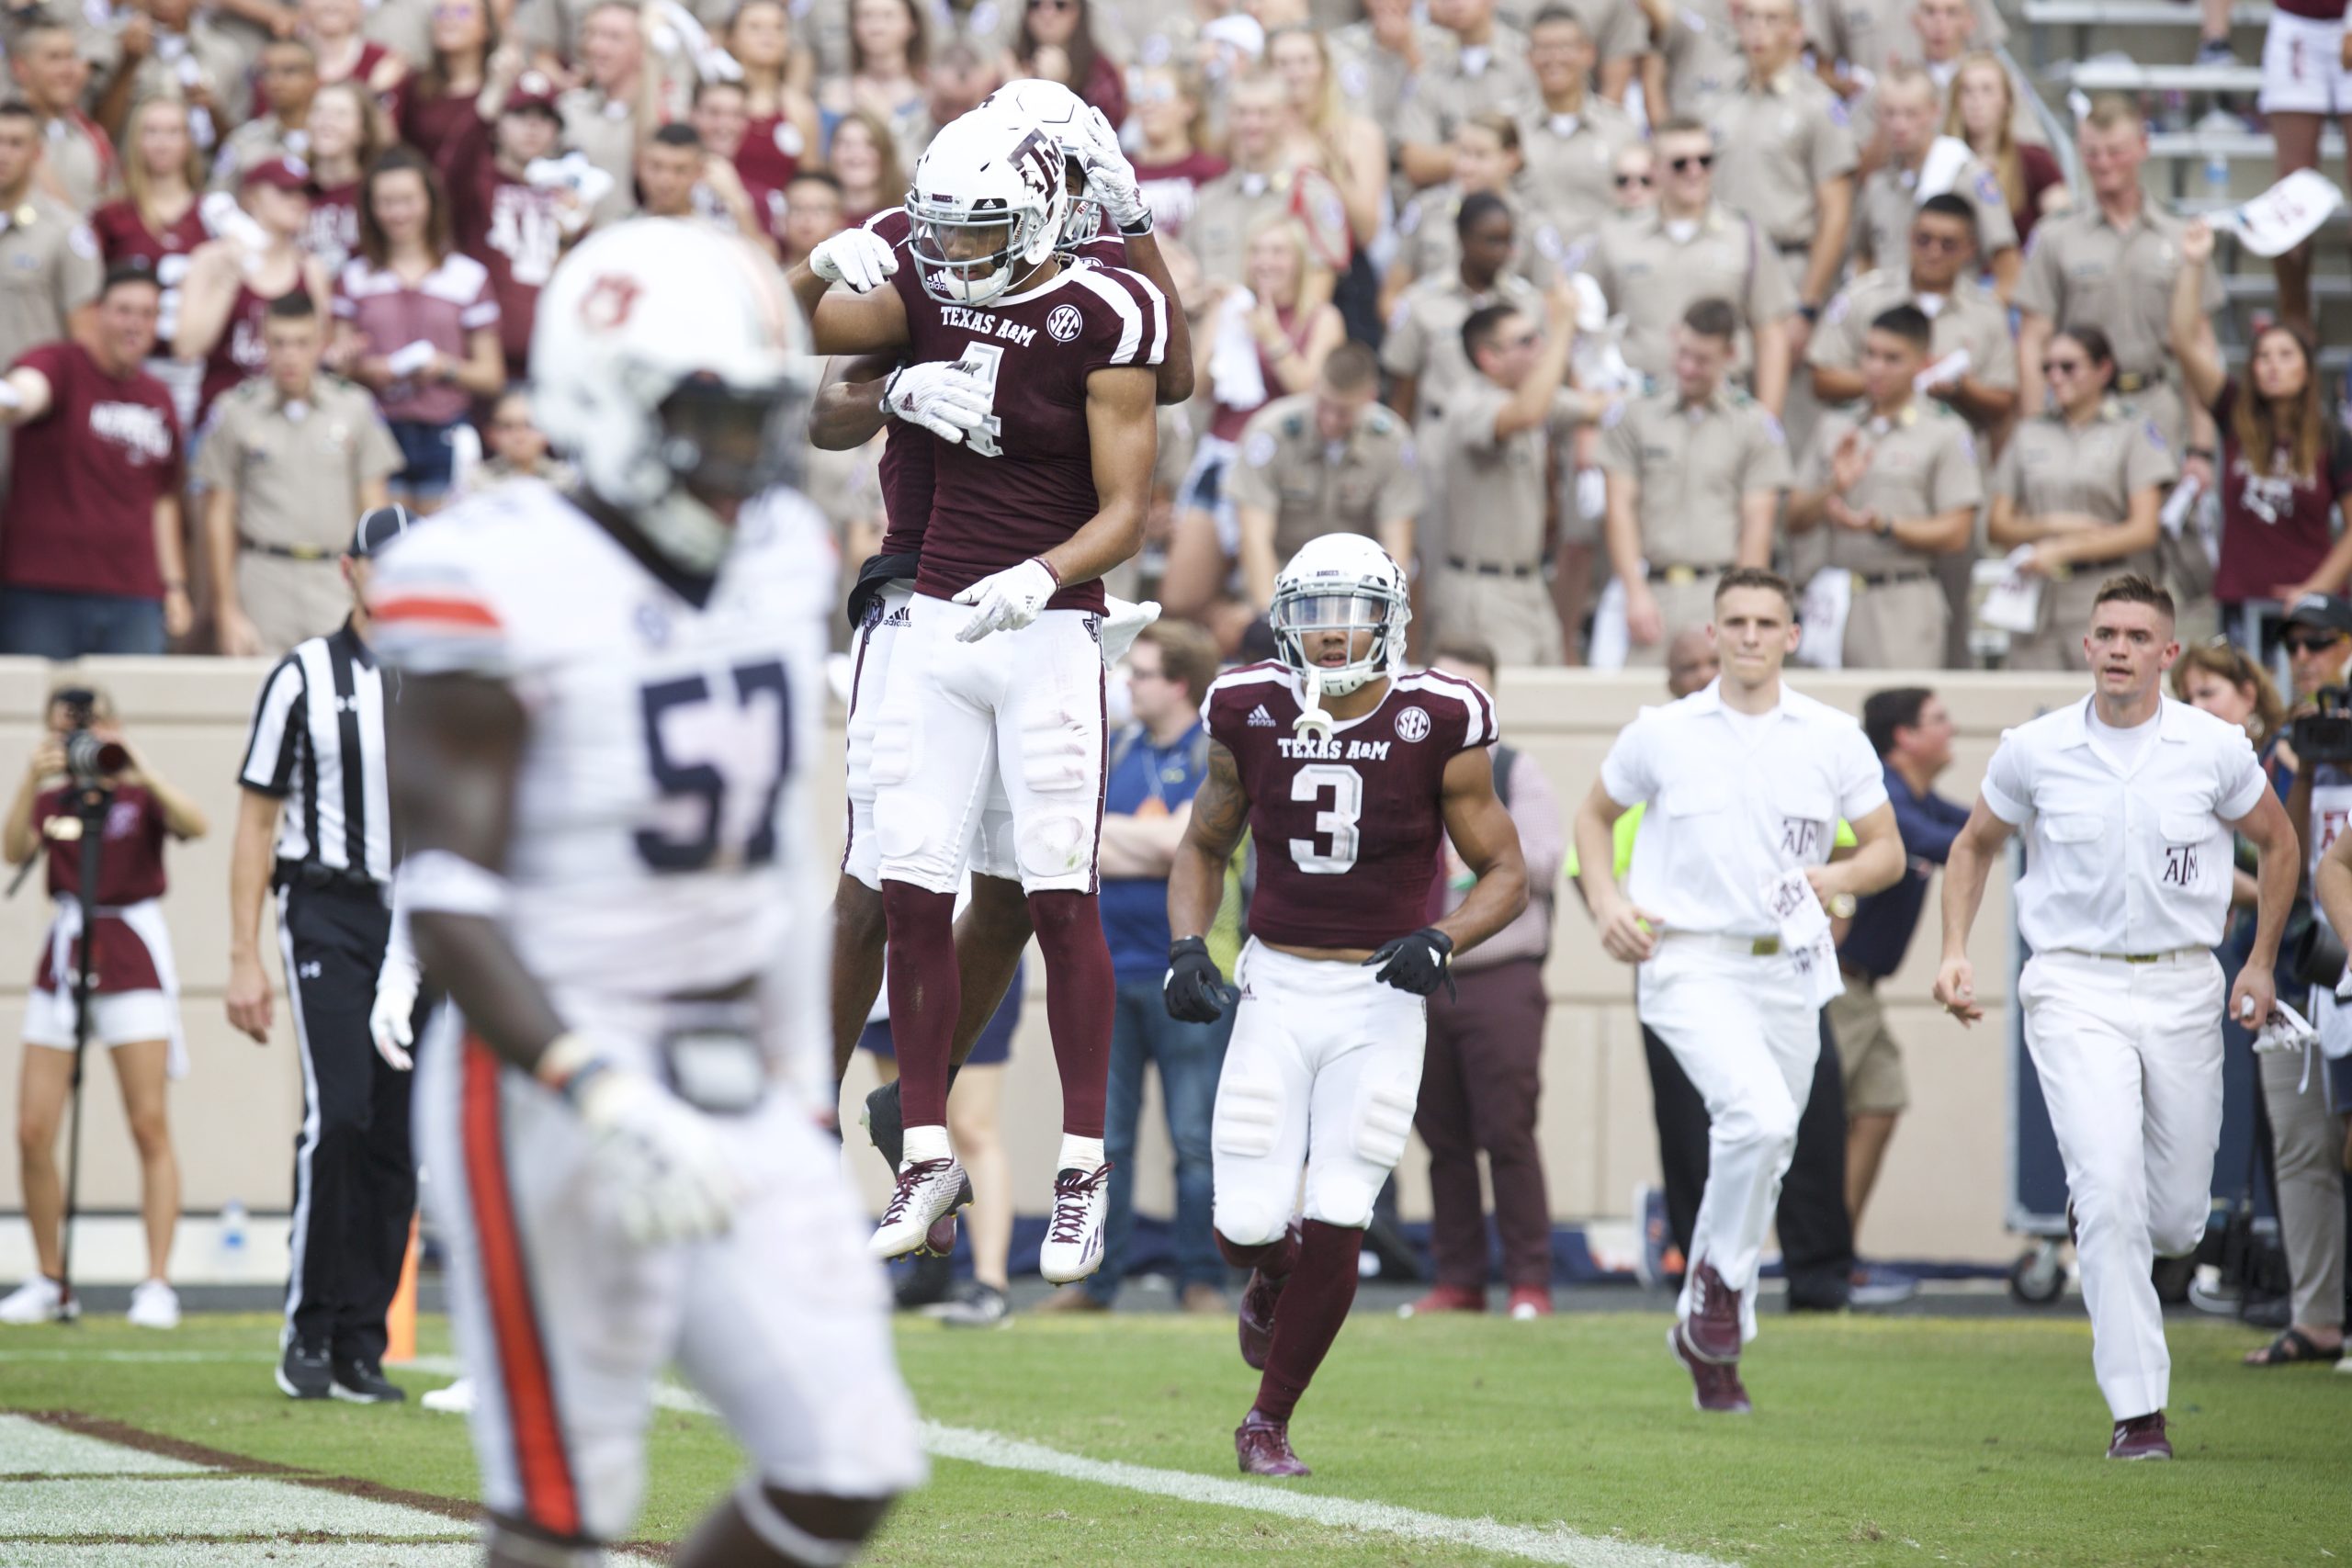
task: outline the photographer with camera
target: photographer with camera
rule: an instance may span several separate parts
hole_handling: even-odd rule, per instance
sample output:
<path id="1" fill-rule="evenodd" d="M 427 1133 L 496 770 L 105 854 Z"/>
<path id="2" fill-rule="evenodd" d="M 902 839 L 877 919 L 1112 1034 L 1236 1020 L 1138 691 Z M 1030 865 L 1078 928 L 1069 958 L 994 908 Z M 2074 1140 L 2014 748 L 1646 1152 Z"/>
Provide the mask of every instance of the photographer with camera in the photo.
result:
<path id="1" fill-rule="evenodd" d="M 123 737 L 111 701 L 98 689 L 69 685 L 51 693 L 44 738 L 36 747 L 0 832 L 0 852 L 19 867 L 46 849 L 48 888 L 57 910 L 26 1006 L 18 1095 L 18 1144 L 24 1201 L 40 1271 L 0 1303 L 0 1324 L 70 1319 L 80 1312 L 64 1274 L 62 1223 L 66 1201 L 54 1154 L 57 1132 L 76 1077 L 76 999 L 84 931 L 82 883 L 86 823 L 99 824 L 87 1042 L 108 1047 L 141 1165 L 149 1274 L 133 1292 L 128 1318 L 140 1327 L 172 1328 L 179 1320 L 178 1298 L 164 1278 L 180 1201 L 178 1174 L 166 1117 L 166 1080 L 187 1071 L 172 953 L 159 902 L 165 890 L 164 840 L 196 839 L 207 830 L 205 817 L 190 798 L 153 773 Z"/>
<path id="2" fill-rule="evenodd" d="M 2315 592 L 2294 601 L 2285 614 L 2281 640 L 2290 656 L 2294 689 L 2287 732 L 2273 750 L 2272 777 L 2291 769 L 2286 806 L 2307 847 L 2305 897 L 2313 906 L 2297 911 L 2302 935 L 2281 945 L 2290 973 L 2281 976 L 2283 996 L 2308 995 L 2308 1013 L 2321 1044 L 2299 1050 L 2257 1050 L 2257 1077 L 2270 1137 L 2275 1197 L 2290 1286 L 2290 1321 L 2270 1344 L 2245 1355 L 2245 1365 L 2261 1368 L 2335 1360 L 2345 1352 L 2346 1203 L 2343 1167 L 2346 1109 L 2318 1056 L 2352 1050 L 2352 1012 L 2333 993 L 2345 964 L 2342 929 L 2313 896 L 2319 867 L 2352 817 L 2352 691 L 2346 686 L 2352 661 L 2352 603 Z"/>

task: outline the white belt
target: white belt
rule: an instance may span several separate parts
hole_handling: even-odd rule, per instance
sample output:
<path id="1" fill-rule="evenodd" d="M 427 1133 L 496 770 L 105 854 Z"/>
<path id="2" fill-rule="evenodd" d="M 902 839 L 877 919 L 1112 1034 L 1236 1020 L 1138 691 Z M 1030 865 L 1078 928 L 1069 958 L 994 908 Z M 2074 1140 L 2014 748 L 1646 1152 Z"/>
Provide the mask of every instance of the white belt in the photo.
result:
<path id="1" fill-rule="evenodd" d="M 1659 943 L 1671 942 L 1680 946 L 1713 952 L 1744 958 L 1778 956 L 1782 951 L 1779 935 L 1749 937 L 1715 933 L 1691 932 L 1668 930 L 1658 935 Z"/>
<path id="2" fill-rule="evenodd" d="M 2128 964 L 2177 964 L 2211 957 L 2211 950 L 2198 947 L 2184 947 L 2149 953 L 2096 953 L 2084 950 L 2067 949 L 2051 950 L 2056 954 Z"/>

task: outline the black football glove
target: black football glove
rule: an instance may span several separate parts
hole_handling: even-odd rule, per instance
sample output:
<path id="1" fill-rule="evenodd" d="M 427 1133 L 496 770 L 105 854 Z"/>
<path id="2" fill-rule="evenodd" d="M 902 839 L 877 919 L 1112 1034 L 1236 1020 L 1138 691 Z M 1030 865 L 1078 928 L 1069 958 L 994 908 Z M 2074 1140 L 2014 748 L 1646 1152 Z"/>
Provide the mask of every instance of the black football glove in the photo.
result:
<path id="1" fill-rule="evenodd" d="M 1238 999 L 1238 990 L 1225 980 L 1216 962 L 1208 954 L 1204 938 L 1191 937 L 1172 942 L 1170 951 L 1170 965 L 1164 982 L 1164 1001 L 1170 1017 L 1181 1021 L 1203 1024 L 1216 1022 Z"/>
<path id="2" fill-rule="evenodd" d="M 1415 995 L 1428 997 L 1443 985 L 1451 999 L 1456 996 L 1449 958 L 1454 945 L 1451 938 L 1434 927 L 1425 927 L 1408 936 L 1390 941 L 1363 963 L 1367 966 L 1378 965 L 1376 979 Z"/>

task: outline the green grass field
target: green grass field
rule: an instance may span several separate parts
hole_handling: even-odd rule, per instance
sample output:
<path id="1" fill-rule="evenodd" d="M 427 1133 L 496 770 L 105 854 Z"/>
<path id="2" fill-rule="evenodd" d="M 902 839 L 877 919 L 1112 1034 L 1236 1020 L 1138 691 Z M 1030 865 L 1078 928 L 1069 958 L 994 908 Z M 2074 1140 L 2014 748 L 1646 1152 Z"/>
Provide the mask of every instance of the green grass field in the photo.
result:
<path id="1" fill-rule="evenodd" d="M 1237 1359 L 1229 1321 L 1148 1315 L 1018 1320 L 1005 1331 L 974 1335 L 910 1323 L 899 1337 L 904 1367 L 939 1446 L 990 1433 L 1073 1455 L 1264 1489 L 1395 1506 L 1462 1521 L 1488 1519 L 1565 1544 L 1549 1561 L 1658 1563 L 1662 1547 L 1727 1563 L 2315 1564 L 2352 1559 L 2352 1379 L 2316 1369 L 2249 1373 L 2234 1363 L 2249 1335 L 2232 1325 L 2173 1323 L 2175 1464 L 2112 1465 L 2102 1458 L 2107 1422 L 2089 1374 L 2087 1325 L 2078 1319 L 1769 1319 L 1745 1370 L 1759 1412 L 1747 1419 L 1698 1416 L 1664 1344 L 1660 1313 L 1567 1314 L 1547 1321 L 1355 1319 L 1292 1427 L 1315 1477 L 1300 1483 L 1239 1482 L 1228 1438 L 1255 1386 Z M 97 1321 L 74 1329 L 12 1329 L 0 1338 L 0 1409 L 76 1412 L 251 1460 L 441 1498 L 470 1498 L 475 1479 L 462 1421 L 420 1410 L 290 1404 L 270 1384 L 274 1319 L 198 1317 L 170 1337 Z M 1457 1564 L 1531 1561 L 1530 1552 L 1389 1534 L 957 1459 L 938 1460 L 931 1484 L 898 1511 L 871 1560 L 899 1565 L 1238 1563 Z M 296 1561 L 217 1544 L 218 1558 L 159 1543 L 75 1549 L 108 1535 L 107 1488 L 153 1490 L 153 1478 L 80 1483 L 101 1517 L 79 1521 L 18 1494 L 0 1480 L 0 1565 Z M 677 1540 L 736 1472 L 736 1453 L 713 1420 L 668 1408 L 658 1413 L 641 1540 Z M 413 1545 L 396 1525 L 322 1561 L 359 1566 L 463 1561 L 463 1544 Z M 304 1491 L 281 1488 L 275 1530 L 302 1540 Z M 189 1533 L 215 1542 L 243 1539 L 249 1523 Z M 425 1351 L 447 1356 L 446 1331 L 428 1319 Z M 399 1376 L 414 1392 L 447 1380 L 413 1371 Z"/>

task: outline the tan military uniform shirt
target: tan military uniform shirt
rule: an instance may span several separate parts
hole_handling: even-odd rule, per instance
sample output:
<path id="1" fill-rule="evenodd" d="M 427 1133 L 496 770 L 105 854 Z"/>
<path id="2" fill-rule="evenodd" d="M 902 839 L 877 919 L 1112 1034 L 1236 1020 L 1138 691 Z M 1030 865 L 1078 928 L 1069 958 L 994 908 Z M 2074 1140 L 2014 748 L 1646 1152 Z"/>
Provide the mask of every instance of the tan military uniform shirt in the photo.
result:
<path id="1" fill-rule="evenodd" d="M 1471 48 L 1457 47 L 1443 59 L 1427 62 L 1419 76 L 1416 89 L 1400 108 L 1397 140 L 1417 144 L 1449 143 L 1459 122 L 1479 114 L 1494 112 L 1517 119 L 1541 107 L 1541 95 L 1527 60 L 1530 45 L 1525 35 L 1498 24 L 1488 44 Z"/>
<path id="2" fill-rule="evenodd" d="M 237 192 L 246 170 L 282 154 L 307 159 L 309 141 L 307 131 L 287 130 L 275 114 L 265 114 L 245 120 L 222 140 L 212 168 L 211 188 Z"/>
<path id="3" fill-rule="evenodd" d="M 1864 273 L 1831 299 L 1809 341 L 1807 365 L 1842 370 L 1859 370 L 1862 346 L 1870 323 L 1886 310 L 1905 303 L 1918 305 L 1931 315 L 1933 362 L 1964 347 L 1971 355 L 1969 377 L 1993 389 L 2012 389 L 2018 385 L 2018 362 L 2006 309 L 1986 289 L 1962 278 L 1951 293 L 1939 297 L 1920 297 L 1911 289 L 1907 265 Z"/>
<path id="4" fill-rule="evenodd" d="M 367 7 L 362 28 L 365 37 L 380 43 L 411 63 L 412 69 L 421 69 L 431 58 L 431 29 L 432 0 L 379 0 Z"/>
<path id="5" fill-rule="evenodd" d="M 1403 420 L 1384 406 L 1371 405 L 1344 441 L 1326 442 L 1317 429 L 1315 415 L 1316 396 L 1310 392 L 1276 399 L 1254 414 L 1238 441 L 1238 460 L 1226 468 L 1226 495 L 1237 505 L 1266 510 L 1273 514 L 1276 559 L 1286 560 L 1309 539 L 1329 533 L 1350 533 L 1378 538 L 1382 524 L 1418 515 L 1424 502 L 1414 444 Z"/>
<path id="6" fill-rule="evenodd" d="M 1449 274 L 1420 278 L 1411 285 L 1394 309 L 1381 352 L 1382 366 L 1390 375 L 1416 377 L 1417 407 L 1414 414 L 1417 428 L 1442 416 L 1448 393 L 1472 372 L 1459 335 L 1462 325 L 1474 311 L 1489 304 L 1507 303 L 1540 316 L 1543 297 L 1529 282 L 1510 273 L 1502 274 L 1490 292 L 1475 293 L 1465 286 L 1457 269 Z"/>
<path id="7" fill-rule="evenodd" d="M 184 32 L 175 34 L 154 28 L 149 51 L 137 65 L 130 102 L 135 104 L 153 96 L 179 96 L 200 85 L 209 95 L 211 138 L 198 140 L 206 152 L 249 117 L 253 96 L 245 78 L 246 61 L 234 42 L 202 14 L 192 16 Z M 122 23 L 109 24 L 118 34 Z"/>
<path id="8" fill-rule="evenodd" d="M 1328 36 L 1342 96 L 1360 112 L 1373 118 L 1388 138 L 1392 154 L 1398 141 L 1404 105 L 1419 92 L 1419 81 L 1402 57 L 1379 47 L 1369 20 L 1344 27 Z M 1424 72 L 1435 71 L 1442 75 L 1455 49 L 1454 35 L 1431 24 L 1414 24 Z"/>
<path id="9" fill-rule="evenodd" d="M 1919 37 L 1912 22 L 1913 0 L 1823 0 L 1818 17 L 1809 17 L 1808 32 L 1830 57 L 1878 75 L 1895 63 L 1920 64 L 1923 60 Z M 2010 33 L 1995 0 L 1972 0 L 1975 24 L 1968 44 L 1972 50 L 1996 51 Z"/>
<path id="10" fill-rule="evenodd" d="M 114 194 L 111 166 L 97 142 L 83 124 L 62 118 L 47 121 L 43 128 L 43 164 L 65 192 L 69 208 L 85 216 Z"/>
<path id="11" fill-rule="evenodd" d="M 1891 421 L 1841 410 L 1825 414 L 1807 452 L 1798 483 L 1801 488 L 1816 488 L 1829 482 L 1832 457 L 1848 432 L 1859 430 L 1871 456 L 1869 468 L 1844 499 L 1856 511 L 1875 512 L 1890 522 L 1916 521 L 1982 502 L 1984 487 L 1973 441 L 1965 422 L 1936 406 L 1914 403 Z M 1928 570 L 1934 558 L 1889 537 L 1824 523 L 1830 540 L 1829 563 L 1868 577 Z"/>
<path id="12" fill-rule="evenodd" d="M 1819 79 L 1793 62 L 1766 84 L 1743 77 L 1740 91 L 1716 104 L 1710 118 L 1715 142 L 1714 188 L 1721 202 L 1755 219 L 1770 240 L 1782 248 L 1809 247 L 1818 225 L 1817 186 L 1856 169 L 1860 157 L 1841 103 Z"/>
<path id="13" fill-rule="evenodd" d="M 307 400 L 286 400 L 266 376 L 251 378 L 217 400 L 194 477 L 202 488 L 234 492 L 240 548 L 237 571 L 240 603 L 271 652 L 280 652 L 338 624 L 349 605 L 337 558 L 349 541 L 351 522 L 360 511 L 360 487 L 399 472 L 404 462 L 368 391 L 321 371 Z M 300 559 L 272 551 L 301 552 Z"/>
<path id="14" fill-rule="evenodd" d="M 2144 197 L 2140 213 L 2128 228 L 2114 227 L 2095 202 L 2044 219 L 2036 227 L 2014 299 L 2019 310 L 2047 317 L 2060 329 L 2080 322 L 2098 326 L 2110 339 L 2120 376 L 2149 377 L 2171 372 L 2167 328 L 2171 292 L 2181 262 L 2177 241 L 2186 222 Z M 2225 305 L 2225 292 L 2217 270 L 2207 268 L 2202 302 L 2207 315 L 2217 313 Z"/>
<path id="15" fill-rule="evenodd" d="M 1450 397 L 1442 425 L 1444 489 L 1441 501 L 1446 518 L 1445 547 L 1450 561 L 1534 570 L 1544 555 L 1548 514 L 1546 456 L 1555 443 L 1566 441 L 1577 426 L 1575 394 L 1561 391 L 1548 422 L 1497 439 L 1495 420 L 1516 394 L 1481 377 L 1474 377 Z"/>
<path id="16" fill-rule="evenodd" d="M 1707 120 L 1725 98 L 1737 92 L 1747 67 L 1730 13 L 1729 0 L 1683 0 L 1675 7 L 1673 24 L 1657 46 L 1664 62 L 1668 96 L 1672 114 Z M 1659 124 L 1666 116 L 1654 108 L 1649 118 Z"/>
<path id="17" fill-rule="evenodd" d="M 1863 178 L 1858 190 L 1854 217 L 1857 251 L 1866 252 L 1874 268 L 1907 269 L 1910 254 L 1912 224 L 1921 201 L 1917 173 L 1888 164 Z M 1995 174 L 1973 156 L 1961 168 L 1948 192 L 1967 201 L 1975 211 L 1978 254 L 1985 259 L 2018 244 L 2013 216 Z"/>
<path id="18" fill-rule="evenodd" d="M 1656 573 L 1677 566 L 1717 568 L 1734 565 L 1739 536 L 1741 503 L 1750 494 L 1785 490 L 1792 481 L 1791 463 L 1781 424 L 1760 405 L 1725 387 L 1706 401 L 1686 405 L 1673 389 L 1615 405 L 1603 420 L 1599 458 L 1602 469 L 1634 479 L 1639 487 L 1635 509 L 1645 558 Z"/>
<path id="19" fill-rule="evenodd" d="M 1600 65 L 1625 59 L 1635 59 L 1650 51 L 1649 20 L 1636 0 L 1562 0 L 1567 9 L 1575 13 L 1593 44 Z M 1513 27 L 1525 30 L 1532 26 L 1533 17 L 1541 12 L 1546 0 L 1534 0 L 1525 6 L 1525 16 L 1505 17 Z"/>
<path id="20" fill-rule="evenodd" d="M 1456 182 L 1449 182 L 1425 190 L 1409 202 L 1396 223 L 1398 241 L 1394 265 L 1405 267 L 1411 277 L 1427 278 L 1457 271 L 1462 253 L 1456 221 L 1464 195 Z M 1566 260 L 1566 248 L 1558 231 L 1542 215 L 1532 211 L 1521 193 L 1504 194 L 1514 223 L 1514 248 L 1508 270 L 1541 288 L 1546 287 Z"/>
<path id="21" fill-rule="evenodd" d="M 593 223 L 616 222 L 628 217 L 634 205 L 633 190 L 638 134 L 630 102 L 611 97 L 592 85 L 565 91 L 558 102 L 563 126 L 563 146 L 582 152 L 591 164 L 613 177 L 614 185 L 594 208 Z"/>
<path id="22" fill-rule="evenodd" d="M 47 194 L 32 189 L 13 210 L 0 212 L 0 367 L 10 366 L 28 349 L 65 337 L 69 313 L 96 299 L 105 272 L 96 238 L 81 218 Z"/>
<path id="23" fill-rule="evenodd" d="M 1717 204 L 1702 218 L 1678 227 L 1657 214 L 1604 225 L 1589 269 L 1615 312 L 1627 317 L 1623 353 L 1631 367 L 1648 376 L 1664 376 L 1671 370 L 1672 333 L 1691 304 L 1709 297 L 1724 298 L 1740 313 L 1744 329 L 1786 318 L 1797 306 L 1796 294 L 1777 253 L 1755 222 Z M 1743 339 L 1743 364 L 1749 355 Z"/>
<path id="24" fill-rule="evenodd" d="M 1207 278 L 1238 283 L 1243 275 L 1250 232 L 1260 220 L 1288 209 L 1292 186 L 1287 176 L 1248 173 L 1235 168 L 1199 187 L 1193 214 L 1184 223 L 1183 243 L 1192 249 Z"/>
<path id="25" fill-rule="evenodd" d="M 1539 107 L 1520 123 L 1524 168 L 1518 185 L 1541 223 L 1555 233 L 1563 248 L 1560 265 L 1576 271 L 1604 220 L 1615 211 L 1615 162 L 1625 148 L 1640 141 L 1640 131 L 1625 110 L 1589 92 L 1577 115 L 1551 115 Z"/>
<path id="26" fill-rule="evenodd" d="M 1993 494 L 2007 496 L 2024 517 L 2071 511 L 2110 525 L 2127 521 L 2133 494 L 2169 484 L 2177 475 L 2177 465 L 2154 420 L 2110 397 L 2093 419 L 2076 428 L 2055 410 L 2018 425 L 1994 469 Z M 2058 569 L 2044 579 L 2034 631 L 2012 635 L 2006 667 L 2018 670 L 2082 671 L 2089 667 L 2081 642 L 2102 582 L 2118 572 L 2159 576 L 2164 562 L 2158 547 L 2098 560 L 2084 559 Z"/>

